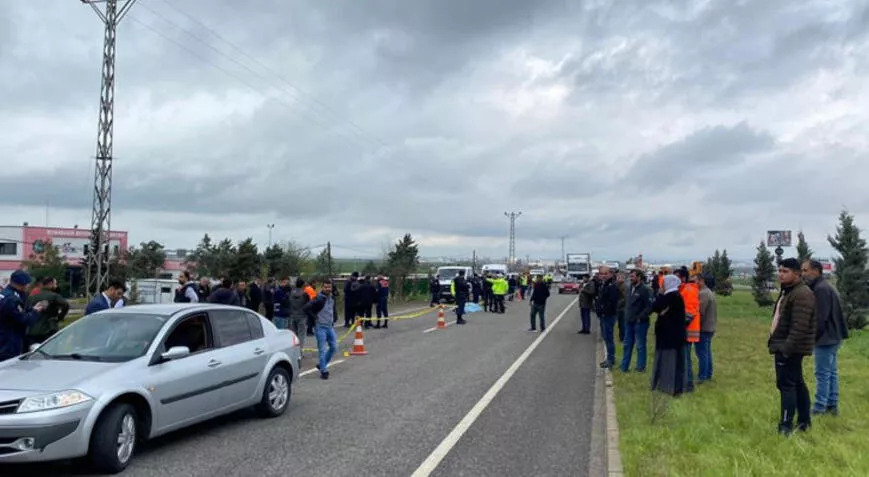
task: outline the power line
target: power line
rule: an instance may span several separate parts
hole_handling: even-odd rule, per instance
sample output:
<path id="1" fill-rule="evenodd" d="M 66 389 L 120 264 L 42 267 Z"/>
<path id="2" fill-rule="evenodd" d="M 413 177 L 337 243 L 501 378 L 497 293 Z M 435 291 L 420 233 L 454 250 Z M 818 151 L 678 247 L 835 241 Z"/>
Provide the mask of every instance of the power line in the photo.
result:
<path id="1" fill-rule="evenodd" d="M 345 139 L 351 142 L 354 138 L 369 141 L 374 145 L 386 147 L 384 143 L 378 139 L 373 140 L 369 137 L 361 136 L 357 133 L 354 137 L 344 135 L 340 129 L 335 128 L 330 119 L 323 116 L 323 114 L 304 103 L 300 97 L 294 93 L 265 75 L 256 71 L 236 58 L 211 44 L 210 42 L 180 25 L 153 9 L 143 5 L 144 8 L 166 23 L 179 30 L 184 34 L 202 44 L 222 57 L 264 81 L 270 86 L 289 96 L 293 103 L 285 101 L 284 105 L 296 114 L 303 115 L 302 111 L 295 107 L 304 108 L 307 112 L 306 116 Z M 184 47 L 185 50 L 193 54 L 213 66 L 217 66 L 203 57 L 190 48 Z M 262 95 L 266 96 L 256 87 L 236 76 L 232 75 L 235 79 L 243 82 Z M 180 43 L 160 33 L 158 34 L 180 46 Z M 346 118 L 336 118 L 340 121 L 349 122 Z M 157 32 L 153 25 L 148 25 L 152 31 Z M 212 31 L 207 26 L 203 25 L 207 30 Z M 220 68 L 225 73 L 226 69 Z M 144 24 L 139 20 L 138 24 Z M 363 144 L 357 141 L 357 145 Z"/>
<path id="2" fill-rule="evenodd" d="M 297 86 L 292 83 L 279 73 L 261 61 L 246 52 L 241 48 L 231 42 L 194 16 L 165 0 L 160 0 L 165 4 L 179 13 L 201 26 L 213 35 L 243 56 L 266 70 L 295 91 L 295 94 L 309 97 L 309 100 L 323 108 L 353 127 L 362 134 L 369 136 L 376 141 L 382 146 L 387 148 L 390 147 L 377 137 L 366 130 L 350 119 L 345 117 L 342 118 L 340 114 L 329 106 L 312 95 L 305 92 Z"/>

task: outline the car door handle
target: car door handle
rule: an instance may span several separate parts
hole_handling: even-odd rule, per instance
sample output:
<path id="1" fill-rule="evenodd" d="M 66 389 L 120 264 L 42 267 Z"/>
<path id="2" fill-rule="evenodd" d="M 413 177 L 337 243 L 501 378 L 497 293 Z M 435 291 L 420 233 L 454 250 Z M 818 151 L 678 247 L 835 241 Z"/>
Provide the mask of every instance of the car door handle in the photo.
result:
<path id="1" fill-rule="evenodd" d="M 266 351 L 262 348 L 258 347 L 259 348 L 255 348 L 254 353 L 256 355 L 261 355 Z"/>
<path id="2" fill-rule="evenodd" d="M 222 364 L 220 361 L 213 359 L 211 359 L 208 363 L 208 367 L 216 367 Z"/>

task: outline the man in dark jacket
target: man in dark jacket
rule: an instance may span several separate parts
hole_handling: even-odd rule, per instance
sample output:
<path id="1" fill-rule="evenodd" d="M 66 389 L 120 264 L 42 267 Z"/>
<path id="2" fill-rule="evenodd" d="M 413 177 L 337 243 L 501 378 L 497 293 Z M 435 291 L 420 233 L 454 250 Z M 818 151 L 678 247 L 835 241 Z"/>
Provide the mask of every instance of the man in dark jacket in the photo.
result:
<path id="1" fill-rule="evenodd" d="M 358 279 L 359 273 L 354 271 L 344 286 L 344 328 L 350 328 L 356 316 L 358 304 Z"/>
<path id="2" fill-rule="evenodd" d="M 647 357 L 646 348 L 649 325 L 649 314 L 651 313 L 652 301 L 649 288 L 645 284 L 642 270 L 635 269 L 630 272 L 630 288 L 625 299 L 624 319 L 625 323 L 625 336 L 622 362 L 620 368 L 623 372 L 629 372 L 634 344 L 637 349 L 637 357 L 636 372 L 645 372 Z"/>
<path id="3" fill-rule="evenodd" d="M 262 295 L 263 306 L 265 317 L 272 321 L 274 317 L 274 306 L 275 278 L 268 278 L 263 288 Z"/>
<path id="4" fill-rule="evenodd" d="M 238 306 L 250 309 L 250 299 L 248 293 L 247 287 L 247 283 L 242 280 L 237 283 L 236 288 L 236 292 L 238 296 Z"/>
<path id="5" fill-rule="evenodd" d="M 359 286 L 360 308 L 359 315 L 365 319 L 363 326 L 365 330 L 373 327 L 372 319 L 373 315 L 372 311 L 373 307 L 377 300 L 377 293 L 375 288 L 371 281 L 371 276 L 366 276 L 360 280 Z"/>
<path id="6" fill-rule="evenodd" d="M 471 283 L 472 287 L 473 303 L 479 303 L 483 290 L 483 286 L 481 277 L 475 273 L 473 276 Z"/>
<path id="7" fill-rule="evenodd" d="M 491 280 L 492 278 L 491 274 L 487 273 L 484 277 L 482 282 L 483 290 L 483 305 L 484 311 L 495 312 L 497 311 L 496 301 L 494 296 L 493 289 L 493 284 Z"/>
<path id="8" fill-rule="evenodd" d="M 607 352 L 607 358 L 599 364 L 603 368 L 611 368 L 614 364 L 616 359 L 616 355 L 614 339 L 614 331 L 617 318 L 619 295 L 619 291 L 615 281 L 614 274 L 610 267 L 604 266 L 601 267 L 598 275 L 602 281 L 598 298 L 600 311 L 599 315 L 601 328 Z"/>
<path id="9" fill-rule="evenodd" d="M 39 302 L 32 309 L 28 310 L 26 298 L 26 287 L 32 280 L 28 274 L 22 270 L 17 270 L 12 273 L 9 283 L 0 293 L 0 362 L 9 359 L 22 355 L 26 329 L 38 321 L 40 313 L 47 308 L 46 302 Z"/>
<path id="10" fill-rule="evenodd" d="M 619 297 L 617 311 L 618 336 L 621 343 L 624 343 L 625 337 L 625 311 L 627 294 L 628 292 L 624 274 L 620 272 L 616 272 L 616 285 L 619 292 Z"/>
<path id="11" fill-rule="evenodd" d="M 536 332 L 536 322 L 535 317 L 539 315 L 539 323 L 541 332 L 545 331 L 546 326 L 545 319 L 545 310 L 546 302 L 550 295 L 549 286 L 544 282 L 542 277 L 538 276 L 536 281 L 532 289 L 530 300 L 530 305 L 531 309 L 530 318 L 531 328 L 527 331 L 532 332 Z"/>
<path id="12" fill-rule="evenodd" d="M 261 278 L 257 278 L 249 285 L 249 307 L 252 311 L 259 312 L 260 306 L 263 300 L 261 284 Z"/>
<path id="13" fill-rule="evenodd" d="M 465 304 L 468 298 L 469 288 L 465 278 L 465 270 L 459 270 L 458 275 L 454 278 L 452 286 L 456 303 L 456 310 L 457 318 L 456 323 L 461 325 L 466 324 L 466 320 L 463 319 Z"/>
<path id="14" fill-rule="evenodd" d="M 437 275 L 429 278 L 429 283 L 430 292 L 431 296 L 430 307 L 433 307 L 440 303 L 440 290 L 439 275 Z"/>
<path id="15" fill-rule="evenodd" d="M 185 270 L 179 275 L 178 282 L 180 286 L 175 292 L 174 303 L 189 303 L 191 302 L 196 303 L 200 301 L 200 294 L 194 281 L 192 280 L 190 272 Z"/>
<path id="16" fill-rule="evenodd" d="M 199 284 L 197 291 L 199 300 L 197 300 L 201 303 L 206 302 L 212 291 L 211 280 L 206 277 L 200 277 Z"/>
<path id="17" fill-rule="evenodd" d="M 387 277 L 382 274 L 378 276 L 376 284 L 377 306 L 377 321 L 374 328 L 378 329 L 381 328 L 380 318 L 384 318 L 382 328 L 388 328 L 388 319 L 389 315 L 388 311 L 389 289 L 389 281 Z"/>
<path id="18" fill-rule="evenodd" d="M 275 315 L 273 321 L 278 329 L 289 329 L 290 309 L 290 295 L 292 291 L 288 277 L 283 277 L 280 282 L 280 285 L 274 290 L 274 311 Z"/>
<path id="19" fill-rule="evenodd" d="M 210 295 L 207 300 L 210 303 L 214 303 L 239 306 L 239 298 L 237 292 L 233 286 L 232 279 L 224 278 L 216 289 Z"/>
<path id="20" fill-rule="evenodd" d="M 586 277 L 581 289 L 579 298 L 580 316 L 580 327 L 579 334 L 590 334 L 591 313 L 597 292 L 596 282 L 589 277 Z"/>
<path id="21" fill-rule="evenodd" d="M 31 308 L 36 304 L 40 302 L 47 302 L 47 307 L 40 313 L 37 322 L 30 326 L 27 331 L 26 347 L 36 343 L 41 343 L 58 331 L 60 327 L 59 324 L 66 316 L 69 310 L 69 302 L 56 292 L 57 288 L 57 280 L 51 277 L 43 279 L 38 292 L 28 297 L 28 304 Z"/>
<path id="22" fill-rule="evenodd" d="M 780 261 L 778 274 L 782 289 L 775 306 L 768 344 L 769 352 L 774 355 L 777 385 L 781 396 L 781 411 L 778 432 L 789 436 L 793 431 L 794 414 L 797 414 L 797 430 L 806 431 L 811 426 L 810 407 L 810 396 L 803 376 L 802 363 L 804 357 L 812 354 L 815 342 L 816 325 L 815 320 L 815 298 L 810 288 L 802 282 L 800 274 L 801 266 L 798 260 L 793 257 Z"/>
<path id="23" fill-rule="evenodd" d="M 91 300 L 86 307 L 84 315 L 89 315 L 101 311 L 111 309 L 118 300 L 122 298 L 127 290 L 124 282 L 120 280 L 111 280 L 109 283 L 107 288 Z"/>
<path id="24" fill-rule="evenodd" d="M 848 338 L 847 326 L 842 309 L 840 298 L 836 290 L 823 276 L 823 267 L 821 263 L 815 260 L 807 260 L 802 263 L 802 277 L 812 290 L 815 298 L 815 309 L 816 325 L 814 353 L 816 384 L 815 403 L 811 412 L 816 415 L 829 413 L 834 415 L 838 415 L 839 389 L 837 354 L 843 340 Z"/>

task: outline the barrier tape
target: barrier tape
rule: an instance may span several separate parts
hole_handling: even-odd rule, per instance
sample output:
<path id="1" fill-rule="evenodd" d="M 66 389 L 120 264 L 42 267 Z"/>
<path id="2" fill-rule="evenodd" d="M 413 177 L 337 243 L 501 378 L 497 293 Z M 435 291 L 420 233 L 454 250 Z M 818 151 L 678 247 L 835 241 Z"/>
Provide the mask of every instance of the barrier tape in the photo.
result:
<path id="1" fill-rule="evenodd" d="M 415 319 L 421 317 L 439 309 L 439 307 L 432 307 L 426 309 L 420 310 L 416 312 L 400 315 L 378 318 L 371 317 L 373 318 L 358 317 L 350 328 L 342 335 L 338 337 L 337 341 L 339 345 L 339 351 L 344 352 L 345 356 L 350 346 L 343 343 L 351 334 L 355 333 L 357 327 L 363 322 L 367 321 L 388 320 L 397 321 Z M 318 352 L 318 348 L 303 348 L 302 352 Z M 445 306 L 444 311 L 454 310 L 455 307 L 446 308 Z"/>

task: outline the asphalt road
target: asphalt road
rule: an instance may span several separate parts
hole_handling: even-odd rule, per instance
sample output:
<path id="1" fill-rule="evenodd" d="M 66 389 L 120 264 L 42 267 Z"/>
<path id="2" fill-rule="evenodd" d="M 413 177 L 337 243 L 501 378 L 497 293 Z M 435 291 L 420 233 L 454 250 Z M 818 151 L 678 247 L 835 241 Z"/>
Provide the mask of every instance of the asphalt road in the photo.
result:
<path id="1" fill-rule="evenodd" d="M 475 313 L 468 316 L 469 325 L 425 332 L 436 325 L 435 313 L 411 320 L 390 322 L 390 329 L 365 332 L 366 357 L 337 357 L 328 381 L 320 380 L 316 373 L 308 374 L 295 383 L 291 405 L 284 417 L 262 421 L 246 410 L 150 441 L 141 447 L 124 476 L 274 476 L 297 475 L 338 476 L 410 476 L 428 461 L 435 448 L 445 451 L 441 460 L 417 475 L 460 476 L 597 475 L 601 469 L 592 440 L 596 369 L 596 335 L 578 335 L 575 297 L 553 295 L 547 307 L 547 319 L 550 323 L 567 309 L 565 316 L 544 335 L 528 332 L 528 302 L 509 303 L 506 315 Z M 0 469 L 3 476 L 90 475 L 79 462 Z M 492 398 L 478 404 L 498 382 L 503 385 Z M 505 374 L 525 353 L 526 358 L 505 381 Z M 305 358 L 303 372 L 313 368 L 313 360 Z M 530 354 L 525 352 L 540 337 L 540 341 Z M 468 425 L 467 417 L 469 412 L 477 418 Z M 352 343 L 352 333 L 344 343 Z M 456 317 L 447 313 L 448 322 Z"/>

